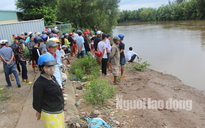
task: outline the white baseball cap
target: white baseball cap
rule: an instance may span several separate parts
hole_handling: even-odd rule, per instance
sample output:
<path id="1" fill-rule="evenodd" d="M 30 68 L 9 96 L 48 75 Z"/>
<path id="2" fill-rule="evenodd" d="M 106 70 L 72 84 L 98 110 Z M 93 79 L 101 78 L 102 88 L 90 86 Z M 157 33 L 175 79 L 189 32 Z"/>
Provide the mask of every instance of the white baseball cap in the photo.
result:
<path id="1" fill-rule="evenodd" d="M 8 41 L 9 40 L 0 40 L 0 44 L 6 44 Z"/>
<path id="2" fill-rule="evenodd" d="M 33 32 L 28 32 L 28 36 L 30 36 L 32 33 Z"/>
<path id="3" fill-rule="evenodd" d="M 99 35 L 103 33 L 101 31 L 97 31 L 97 35 Z"/>

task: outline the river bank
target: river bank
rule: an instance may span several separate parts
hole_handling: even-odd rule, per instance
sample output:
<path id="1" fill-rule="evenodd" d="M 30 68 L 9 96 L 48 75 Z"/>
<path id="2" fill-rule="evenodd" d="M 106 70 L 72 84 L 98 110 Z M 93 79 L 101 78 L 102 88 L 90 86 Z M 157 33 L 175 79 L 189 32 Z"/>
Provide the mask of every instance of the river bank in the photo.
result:
<path id="1" fill-rule="evenodd" d="M 84 118 L 86 115 L 92 118 L 99 117 L 106 121 L 109 124 L 113 126 L 118 126 L 124 128 L 146 128 L 150 127 L 161 128 L 205 128 L 205 93 L 182 83 L 181 80 L 174 76 L 149 69 L 146 69 L 145 72 L 135 71 L 125 69 L 125 73 L 127 77 L 122 79 L 121 83 L 117 87 L 115 96 L 113 98 L 109 99 L 102 105 L 91 105 L 86 103 L 85 100 L 81 100 L 84 97 L 83 90 L 75 90 L 76 100 L 75 98 L 77 109 L 79 110 L 75 114 L 80 116 L 81 120 L 80 120 L 74 116 L 68 115 L 72 118 L 74 117 L 74 120 L 70 120 L 70 123 L 74 123 L 79 122 L 79 124 L 83 124 Z M 32 91 L 32 85 L 27 85 L 22 82 L 22 86 L 19 90 L 16 85 L 16 87 L 6 88 L 6 91 L 10 93 L 11 98 L 5 101 L 0 101 L 0 116 L 2 120 L 0 122 L 0 127 L 5 128 L 14 128 L 16 127 L 20 117 L 31 111 L 35 111 L 32 108 L 32 104 L 26 104 L 26 102 L 31 102 L 32 98 L 29 98 L 30 91 Z M 120 103 L 116 98 L 121 95 L 123 100 L 143 100 L 143 98 L 159 101 L 160 100 L 165 101 L 171 98 L 174 100 L 192 100 L 192 111 L 189 105 L 184 108 L 186 109 L 169 109 L 165 107 L 158 109 L 148 109 L 149 104 L 147 100 L 146 105 L 146 109 L 127 109 L 127 104 L 123 105 L 122 109 L 117 109 L 116 103 Z M 35 113 L 31 115 L 26 115 L 27 119 L 28 117 L 26 124 L 30 122 L 39 123 L 35 125 L 42 125 L 41 121 L 36 122 Z M 4 87 L 6 83 L 4 79 L 4 75 L 2 65 L 0 65 L 0 79 L 1 83 L 0 87 Z M 28 69 L 29 75 L 29 79 L 34 82 L 37 77 L 33 72 L 30 65 Z M 109 84 L 113 87 L 113 78 L 112 73 L 109 72 L 110 76 L 106 77 L 101 77 L 105 80 L 108 80 Z M 84 83 L 71 82 L 74 88 L 80 85 L 85 86 Z M 21 111 L 26 105 L 30 108 L 26 113 Z M 72 58 L 72 62 L 76 60 L 76 58 Z M 118 108 L 119 108 L 122 107 L 118 104 Z M 14 86 L 15 82 L 12 82 Z M 130 104 L 128 108 L 130 108 Z"/>
<path id="2" fill-rule="evenodd" d="M 126 128 L 146 128 L 150 127 L 163 128 L 171 128 L 175 127 L 180 128 L 201 128 L 205 127 L 205 93 L 182 83 L 181 80 L 174 76 L 149 69 L 147 68 L 145 72 L 126 70 L 125 73 L 127 77 L 122 79 L 121 83 L 117 87 L 115 96 L 107 101 L 102 105 L 98 105 L 94 106 L 86 103 L 85 100 L 82 100 L 84 95 L 82 90 L 75 90 L 76 94 L 76 101 L 79 101 L 77 105 L 81 119 L 83 120 L 85 116 L 93 117 L 98 117 L 104 119 L 109 125 L 116 126 Z M 170 109 L 165 106 L 165 107 L 154 109 L 148 109 L 149 105 L 147 100 L 145 103 L 146 109 L 129 109 L 131 105 L 128 105 L 121 102 L 123 106 L 119 105 L 119 96 L 123 96 L 121 101 L 133 100 L 139 100 L 143 101 L 144 98 L 159 101 L 159 100 L 166 101 L 171 98 L 174 100 L 182 100 L 186 101 L 191 100 L 192 102 L 192 106 L 188 105 L 183 109 Z M 113 77 L 111 72 L 109 77 L 103 77 L 104 80 L 108 80 L 109 84 L 113 86 Z M 74 88 L 80 85 L 87 86 L 83 83 L 79 83 L 73 82 Z M 134 103 L 132 102 L 132 106 L 134 106 Z M 122 107 L 122 109 L 116 109 L 118 108 Z M 153 103 L 150 104 L 153 105 Z"/>

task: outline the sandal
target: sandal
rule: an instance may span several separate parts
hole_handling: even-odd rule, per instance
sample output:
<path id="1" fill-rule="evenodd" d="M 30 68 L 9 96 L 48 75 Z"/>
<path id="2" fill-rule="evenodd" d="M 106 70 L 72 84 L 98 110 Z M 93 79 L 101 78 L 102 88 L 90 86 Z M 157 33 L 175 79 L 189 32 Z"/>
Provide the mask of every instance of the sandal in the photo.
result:
<path id="1" fill-rule="evenodd" d="M 120 85 L 120 83 L 116 83 L 116 84 L 114 82 L 114 86 L 115 85 Z"/>
<path id="2" fill-rule="evenodd" d="M 34 83 L 30 82 L 25 84 L 29 85 L 32 85 Z"/>
<path id="3" fill-rule="evenodd" d="M 10 87 L 12 86 L 5 85 L 5 87 Z"/>
<path id="4" fill-rule="evenodd" d="M 11 81 L 14 81 L 14 78 L 12 76 Z"/>

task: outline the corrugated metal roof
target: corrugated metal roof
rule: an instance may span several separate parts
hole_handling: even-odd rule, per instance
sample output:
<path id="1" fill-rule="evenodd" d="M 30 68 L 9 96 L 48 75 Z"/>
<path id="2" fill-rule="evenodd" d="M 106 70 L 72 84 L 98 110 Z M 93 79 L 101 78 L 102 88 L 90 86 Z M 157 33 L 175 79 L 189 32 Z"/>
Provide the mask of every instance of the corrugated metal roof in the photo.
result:
<path id="1" fill-rule="evenodd" d="M 0 12 L 16 12 L 14 13 L 18 12 L 21 13 L 19 12 L 23 12 L 23 10 L 0 10 Z"/>
<path id="2" fill-rule="evenodd" d="M 19 34 L 26 32 L 30 32 L 30 31 L 34 33 L 37 32 L 42 32 L 44 29 L 45 31 L 44 20 L 42 19 L 38 20 L 36 20 L 24 21 L 12 23 L 0 24 L 0 40 L 1 40 L 5 39 L 9 41 L 9 45 L 10 43 L 11 45 L 12 41 L 11 39 L 13 34 L 15 35 Z"/>

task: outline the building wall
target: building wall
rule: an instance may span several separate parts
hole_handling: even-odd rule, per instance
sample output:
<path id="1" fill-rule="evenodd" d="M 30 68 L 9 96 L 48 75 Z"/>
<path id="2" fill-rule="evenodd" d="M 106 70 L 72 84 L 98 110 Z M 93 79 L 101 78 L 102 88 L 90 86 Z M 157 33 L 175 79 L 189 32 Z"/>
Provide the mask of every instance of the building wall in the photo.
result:
<path id="1" fill-rule="evenodd" d="M 17 15 L 15 11 L 0 11 L 0 21 L 6 21 L 17 20 L 17 18 L 18 20 Z"/>
<path id="2" fill-rule="evenodd" d="M 42 19 L 38 20 L 25 21 L 13 23 L 4 24 L 0 24 L 0 40 L 4 40 L 5 39 L 9 41 L 9 46 L 12 42 L 12 40 L 11 39 L 13 34 L 15 35 L 19 34 L 26 32 L 30 32 L 30 31 L 34 33 L 37 32 L 42 32 L 44 29 L 45 31 L 44 20 Z"/>

